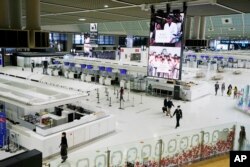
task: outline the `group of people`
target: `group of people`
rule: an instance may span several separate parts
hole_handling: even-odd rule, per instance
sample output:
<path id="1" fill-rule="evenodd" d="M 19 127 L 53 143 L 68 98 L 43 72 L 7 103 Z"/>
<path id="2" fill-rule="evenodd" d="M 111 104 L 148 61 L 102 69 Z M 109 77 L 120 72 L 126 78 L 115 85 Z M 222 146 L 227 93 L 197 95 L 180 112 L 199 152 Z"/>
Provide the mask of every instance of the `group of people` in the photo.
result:
<path id="1" fill-rule="evenodd" d="M 162 108 L 163 113 L 166 113 L 166 116 L 170 116 L 171 119 L 174 115 L 176 115 L 176 125 L 175 129 L 176 128 L 180 126 L 180 122 L 179 124 L 181 117 L 182 119 L 183 114 L 182 116 L 182 110 L 180 109 L 180 105 L 178 105 L 173 114 L 173 116 L 171 114 L 171 108 L 175 106 L 174 105 L 171 99 L 165 98 L 163 104 L 164 106 Z"/>
<path id="2" fill-rule="evenodd" d="M 240 94 L 236 85 L 233 89 L 233 87 L 230 83 L 227 90 L 227 93 L 226 94 L 230 97 L 233 92 L 233 97 L 236 98 L 238 98 L 239 93 Z M 221 89 L 221 93 L 223 97 L 226 88 L 225 83 L 224 81 L 221 85 L 221 88 L 220 86 L 218 80 L 215 85 L 215 95 L 217 95 L 219 89 Z"/>
<path id="3" fill-rule="evenodd" d="M 164 48 L 160 54 L 158 54 L 155 52 L 154 51 L 149 54 L 148 72 L 149 76 L 159 77 L 173 79 L 178 79 L 179 77 L 180 60 L 180 56 L 179 56 L 176 54 L 172 55 L 171 53 L 168 53 L 166 48 Z"/>

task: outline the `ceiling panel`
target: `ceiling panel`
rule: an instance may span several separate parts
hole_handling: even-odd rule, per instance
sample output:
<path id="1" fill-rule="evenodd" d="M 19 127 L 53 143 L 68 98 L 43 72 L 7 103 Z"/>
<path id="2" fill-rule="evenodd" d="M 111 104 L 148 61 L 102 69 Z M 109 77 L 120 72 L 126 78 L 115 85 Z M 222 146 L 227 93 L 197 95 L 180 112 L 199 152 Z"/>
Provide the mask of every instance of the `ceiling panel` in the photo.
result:
<path id="1" fill-rule="evenodd" d="M 138 4 L 136 5 L 141 4 L 148 4 L 157 3 L 166 2 L 166 0 L 123 0 L 121 1 L 133 4 Z"/>
<path id="2" fill-rule="evenodd" d="M 41 3 L 41 12 L 50 13 L 59 13 L 68 12 L 72 12 L 76 10 L 73 8 L 68 7 L 64 6 L 66 7 L 52 5 L 46 4 Z"/>
<path id="3" fill-rule="evenodd" d="M 150 10 L 147 11 L 143 10 L 143 5 L 141 4 L 150 4 L 144 8 L 144 9 L 148 9 L 153 2 L 154 4 L 173 1 L 174 0 L 96 0 L 41 0 L 41 25 L 72 25 L 79 26 L 80 31 L 89 31 L 89 23 L 94 22 L 98 22 L 99 31 L 111 34 L 120 32 L 133 35 L 143 34 L 148 37 L 149 31 Z M 217 36 L 215 35 L 235 36 L 244 34 L 249 35 L 250 33 L 250 14 L 239 14 L 241 11 L 246 12 L 250 12 L 250 0 L 217 0 L 218 4 L 200 4 L 188 7 L 188 16 L 194 16 L 198 15 L 203 16 L 211 16 L 206 18 L 206 36 Z M 222 18 L 229 17 L 232 19 L 232 24 L 223 24 Z M 82 22 L 77 19 L 85 17 L 86 21 Z M 214 28 L 214 31 L 209 31 L 208 28 Z M 191 31 L 193 31 L 193 24 L 191 24 Z M 25 13 L 25 4 L 22 9 Z M 236 30 L 227 30 L 230 28 L 234 28 Z M 108 8 L 104 8 L 104 5 L 108 5 Z M 196 0 L 187 0 L 191 2 Z M 164 8 L 164 5 L 158 5 Z M 193 23 L 192 18 L 191 23 Z"/>
<path id="4" fill-rule="evenodd" d="M 192 16 L 196 16 L 197 14 L 201 16 L 207 16 L 222 15 L 237 14 L 237 13 L 233 11 L 228 9 L 222 8 L 216 5 L 201 5 L 197 6 L 189 6 L 187 10 L 187 15 Z"/>
<path id="5" fill-rule="evenodd" d="M 110 13 L 123 15 L 136 17 L 144 19 L 150 18 L 150 11 L 144 11 L 140 9 L 142 8 L 138 7 L 134 7 L 132 8 L 124 9 L 120 10 L 122 9 L 118 9 L 107 11 Z"/>
<path id="6" fill-rule="evenodd" d="M 41 0 L 41 2 L 44 2 L 54 4 L 67 6 L 79 8 L 86 9 L 99 9 L 104 8 L 104 5 L 108 5 L 110 7 L 118 7 L 125 6 L 125 4 L 114 2 L 110 0 Z"/>
<path id="7" fill-rule="evenodd" d="M 250 7 L 249 9 L 250 3 L 250 1 L 248 0 L 217 0 L 217 4 L 218 3 L 227 7 L 241 11 L 245 13 L 250 13 Z"/>
<path id="8" fill-rule="evenodd" d="M 140 30 L 141 31 L 142 30 L 139 23 L 136 21 L 137 22 L 130 21 L 126 21 L 128 22 L 122 22 L 122 27 L 123 25 L 124 29 L 129 30 L 134 30 L 139 31 Z"/>
<path id="9" fill-rule="evenodd" d="M 87 19 L 89 18 L 97 19 L 105 21 L 107 20 L 112 21 L 123 21 L 134 20 L 138 20 L 138 18 L 134 17 L 136 18 L 131 17 L 123 16 L 125 17 L 115 15 L 113 14 L 102 12 L 89 12 L 85 13 L 79 13 L 71 14 L 69 15 L 74 16 L 78 18 L 87 18 L 86 22 L 93 22 L 92 19 Z"/>
<path id="10" fill-rule="evenodd" d="M 109 23 L 104 23 L 108 31 L 112 31 L 110 32 L 115 31 L 115 32 L 118 31 L 124 31 L 124 29 L 121 23 L 122 22 L 112 22 L 114 23 L 107 22 Z"/>

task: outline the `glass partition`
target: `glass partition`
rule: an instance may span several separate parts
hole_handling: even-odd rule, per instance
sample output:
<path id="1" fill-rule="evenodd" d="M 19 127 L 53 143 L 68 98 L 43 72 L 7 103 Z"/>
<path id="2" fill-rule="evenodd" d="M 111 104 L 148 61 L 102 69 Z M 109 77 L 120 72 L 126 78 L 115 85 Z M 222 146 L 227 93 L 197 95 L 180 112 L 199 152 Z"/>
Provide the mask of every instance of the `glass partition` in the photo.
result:
<path id="1" fill-rule="evenodd" d="M 115 146 L 109 147 L 109 150 L 111 150 L 110 155 L 110 165 L 111 167 L 130 166 L 134 166 L 153 165 L 153 164 L 157 166 L 159 165 L 159 148 L 160 144 L 158 139 L 151 139 L 149 140 L 143 140 L 136 142 Z"/>
<path id="2" fill-rule="evenodd" d="M 68 160 L 63 164 L 61 164 L 60 160 L 56 160 L 50 163 L 51 167 L 88 167 L 143 167 L 148 166 L 152 167 L 167 166 L 178 166 L 193 163 L 191 162 L 202 160 L 217 155 L 229 152 L 233 148 L 235 129 L 236 122 L 210 127 L 171 134 L 157 138 L 153 138 L 115 146 L 110 146 L 110 147 L 93 151 L 84 151 L 86 152 L 79 151 L 70 155 Z"/>

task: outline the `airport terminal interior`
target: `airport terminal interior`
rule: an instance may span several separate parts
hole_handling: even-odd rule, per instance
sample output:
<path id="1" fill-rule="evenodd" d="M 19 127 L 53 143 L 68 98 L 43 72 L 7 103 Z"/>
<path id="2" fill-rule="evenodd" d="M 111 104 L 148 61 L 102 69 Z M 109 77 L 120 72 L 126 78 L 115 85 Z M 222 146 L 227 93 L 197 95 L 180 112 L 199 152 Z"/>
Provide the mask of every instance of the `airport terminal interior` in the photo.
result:
<path id="1" fill-rule="evenodd" d="M 202 167 L 229 167 L 242 161 L 231 161 L 234 154 L 240 151 L 250 151 L 250 1 L 245 0 L 103 0 L 0 0 L 0 167 L 166 167 L 179 166 Z"/>

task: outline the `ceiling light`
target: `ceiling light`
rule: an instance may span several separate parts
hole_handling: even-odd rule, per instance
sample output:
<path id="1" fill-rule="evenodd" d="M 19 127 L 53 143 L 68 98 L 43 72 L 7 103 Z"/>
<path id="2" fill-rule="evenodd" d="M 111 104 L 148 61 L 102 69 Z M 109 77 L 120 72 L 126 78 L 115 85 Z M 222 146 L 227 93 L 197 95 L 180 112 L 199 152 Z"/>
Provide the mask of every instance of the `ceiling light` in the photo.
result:
<path id="1" fill-rule="evenodd" d="M 80 18 L 77 20 L 81 21 L 85 21 L 87 19 L 83 18 Z"/>
<path id="2" fill-rule="evenodd" d="M 104 5 L 104 8 L 108 8 L 109 6 L 108 5 Z"/>

